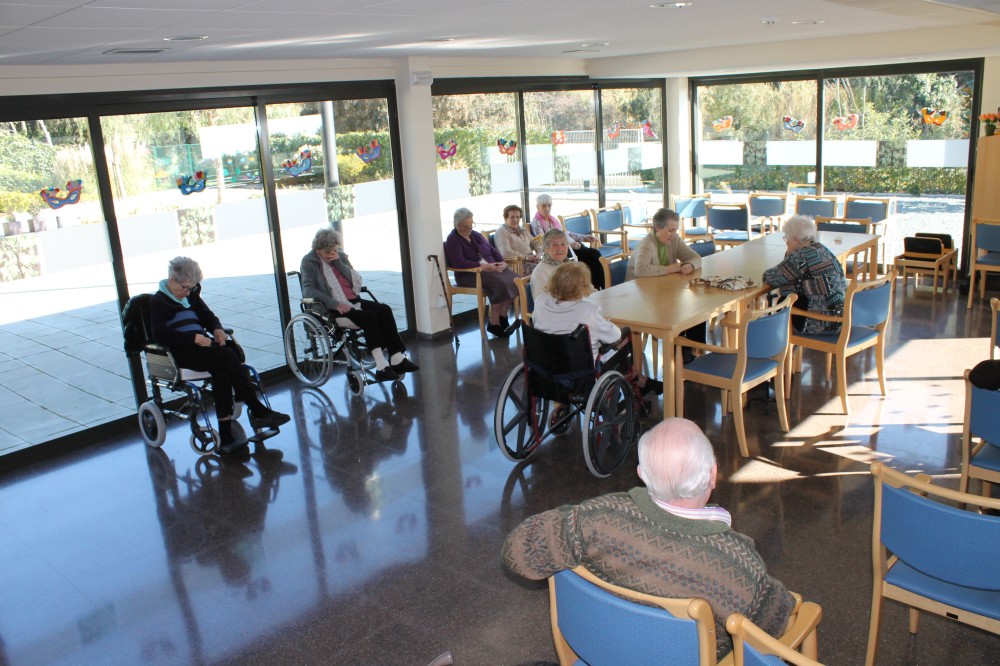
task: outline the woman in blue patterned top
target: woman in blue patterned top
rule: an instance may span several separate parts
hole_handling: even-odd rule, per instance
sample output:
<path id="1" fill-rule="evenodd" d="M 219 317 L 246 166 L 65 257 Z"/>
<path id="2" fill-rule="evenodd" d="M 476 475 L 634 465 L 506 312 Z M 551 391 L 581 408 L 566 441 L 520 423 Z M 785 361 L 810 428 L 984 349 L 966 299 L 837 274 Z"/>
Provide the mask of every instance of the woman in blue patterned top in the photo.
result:
<path id="1" fill-rule="evenodd" d="M 767 270 L 763 275 L 763 282 L 780 291 L 782 297 L 792 293 L 798 294 L 798 304 L 804 304 L 804 309 L 826 315 L 842 316 L 847 283 L 840 263 L 830 250 L 818 242 L 816 225 L 811 218 L 795 214 L 786 220 L 782 227 L 787 248 L 784 260 L 775 267 Z M 806 334 L 839 334 L 841 326 L 838 322 L 826 322 L 793 314 L 792 324 L 796 331 Z"/>

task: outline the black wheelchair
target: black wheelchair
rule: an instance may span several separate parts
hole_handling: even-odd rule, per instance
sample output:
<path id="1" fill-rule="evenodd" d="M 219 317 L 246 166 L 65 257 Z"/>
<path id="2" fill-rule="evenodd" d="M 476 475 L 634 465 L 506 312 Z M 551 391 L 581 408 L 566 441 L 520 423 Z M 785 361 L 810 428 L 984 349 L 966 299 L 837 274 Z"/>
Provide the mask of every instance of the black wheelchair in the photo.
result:
<path id="1" fill-rule="evenodd" d="M 211 424 L 206 403 L 212 389 L 210 373 L 181 368 L 174 359 L 169 349 L 152 341 L 149 306 L 151 294 L 140 294 L 131 298 L 122 314 L 126 337 L 125 348 L 130 359 L 140 354 L 145 358 L 147 381 L 152 397 L 139 407 L 138 419 L 142 436 L 148 446 L 159 448 L 166 440 L 166 416 L 187 420 L 191 426 L 190 446 L 197 454 L 204 455 L 215 453 L 220 443 L 218 431 Z M 262 403 L 271 408 L 261 379 L 256 369 L 245 363 L 245 354 L 232 336 L 232 329 L 224 329 L 238 353 Z M 243 412 L 243 402 L 235 402 L 232 425 L 234 437 L 242 438 L 245 433 L 237 420 Z M 277 434 L 277 428 L 265 427 L 256 430 L 250 441 L 259 442 Z M 167 393 L 180 394 L 180 403 L 176 407 L 165 398 Z"/>
<path id="2" fill-rule="evenodd" d="M 643 401 L 633 368 L 630 336 L 626 330 L 621 340 L 605 349 L 594 363 L 588 328 L 582 324 L 570 334 L 551 334 L 539 331 L 530 325 L 522 326 L 524 362 L 510 371 L 503 383 L 497 401 L 494 418 L 494 432 L 501 451 L 512 461 L 524 460 L 534 453 L 546 437 L 565 433 L 578 415 L 583 414 L 583 450 L 587 466 L 594 476 L 605 478 L 622 465 L 640 433 L 640 416 L 649 412 L 650 406 Z M 549 418 L 552 403 L 560 403 L 559 411 Z"/>
<path id="3" fill-rule="evenodd" d="M 300 304 L 301 312 L 291 319 L 284 331 L 284 345 L 286 361 L 294 376 L 308 387 L 319 387 L 327 382 L 336 366 L 346 366 L 349 391 L 355 396 L 362 396 L 366 386 L 377 383 L 373 374 L 375 365 L 360 328 L 349 320 L 330 312 L 324 304 L 311 298 L 303 298 Z M 377 299 L 365 286 L 360 291 L 377 303 Z M 301 277 L 298 271 L 288 271 L 288 277 L 299 277 L 301 287 Z"/>

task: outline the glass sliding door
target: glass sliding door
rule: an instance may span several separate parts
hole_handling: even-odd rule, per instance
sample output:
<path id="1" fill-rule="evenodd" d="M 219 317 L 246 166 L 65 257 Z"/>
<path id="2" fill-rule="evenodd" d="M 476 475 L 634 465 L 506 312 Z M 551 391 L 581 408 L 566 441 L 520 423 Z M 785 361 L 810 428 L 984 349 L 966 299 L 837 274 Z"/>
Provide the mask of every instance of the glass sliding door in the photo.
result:
<path id="1" fill-rule="evenodd" d="M 252 108 L 242 107 L 101 117 L 128 286 L 129 294 L 154 291 L 166 276 L 167 262 L 176 255 L 188 256 L 199 262 L 204 273 L 203 298 L 227 327 L 232 327 L 247 356 L 247 362 L 261 371 L 282 366 L 284 358 L 265 203 L 263 194 L 256 125 Z"/>
<path id="2" fill-rule="evenodd" d="M 135 403 L 122 338 L 108 236 L 98 192 L 87 118 L 39 118 L 0 123 L 0 294 L 0 404 L 0 453 L 6 453 L 76 432 L 134 413 Z"/>

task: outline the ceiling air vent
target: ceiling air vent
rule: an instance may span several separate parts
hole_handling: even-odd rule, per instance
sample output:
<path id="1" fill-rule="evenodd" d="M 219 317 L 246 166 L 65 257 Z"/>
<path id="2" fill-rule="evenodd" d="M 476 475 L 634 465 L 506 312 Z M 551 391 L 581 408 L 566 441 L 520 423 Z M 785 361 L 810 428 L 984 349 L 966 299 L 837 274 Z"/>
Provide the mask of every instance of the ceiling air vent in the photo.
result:
<path id="1" fill-rule="evenodd" d="M 162 53 L 168 50 L 167 48 L 121 48 L 119 49 L 114 49 L 103 52 L 103 54 L 124 55 L 153 55 Z"/>

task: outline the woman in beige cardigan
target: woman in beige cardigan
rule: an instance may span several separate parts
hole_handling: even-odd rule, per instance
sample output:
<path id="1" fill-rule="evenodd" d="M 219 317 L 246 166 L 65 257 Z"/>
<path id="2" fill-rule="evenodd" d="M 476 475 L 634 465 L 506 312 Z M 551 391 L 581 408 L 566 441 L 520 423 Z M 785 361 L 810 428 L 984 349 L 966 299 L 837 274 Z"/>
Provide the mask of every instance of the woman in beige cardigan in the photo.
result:
<path id="1" fill-rule="evenodd" d="M 541 258 L 539 254 L 541 242 L 533 239 L 530 231 L 522 225 L 523 211 L 518 205 L 509 205 L 503 209 L 504 224 L 494 234 L 494 240 L 497 248 L 508 263 L 513 263 L 511 259 L 522 259 L 521 276 L 530 275 Z"/>
<path id="2" fill-rule="evenodd" d="M 679 226 L 679 217 L 673 210 L 661 208 L 654 215 L 652 219 L 653 230 L 642 240 L 631 255 L 626 272 L 626 281 L 638 277 L 647 277 L 678 273 L 686 276 L 701 267 L 701 257 L 685 243 L 677 233 Z"/>

